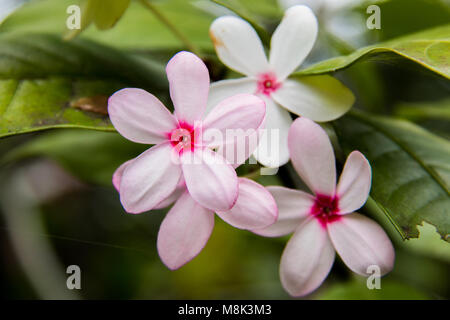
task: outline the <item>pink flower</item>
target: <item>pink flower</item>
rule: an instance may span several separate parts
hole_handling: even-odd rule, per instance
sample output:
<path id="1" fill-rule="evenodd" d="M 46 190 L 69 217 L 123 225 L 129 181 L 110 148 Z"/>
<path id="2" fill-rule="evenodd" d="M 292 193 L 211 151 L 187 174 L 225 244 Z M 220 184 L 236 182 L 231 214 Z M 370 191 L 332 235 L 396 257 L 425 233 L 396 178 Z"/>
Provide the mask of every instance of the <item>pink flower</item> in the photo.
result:
<path id="1" fill-rule="evenodd" d="M 275 200 L 265 188 L 250 180 L 238 178 L 234 169 L 240 162 L 229 163 L 226 150 L 234 150 L 240 146 L 235 135 L 230 138 L 224 131 L 240 129 L 242 134 L 237 137 L 244 139 L 247 154 L 239 160 L 244 161 L 254 149 L 246 143 L 252 131 L 256 132 L 264 124 L 265 112 L 265 102 L 254 95 L 246 94 L 237 95 L 224 100 L 202 120 L 208 96 L 209 84 L 208 70 L 199 58 L 189 52 L 180 52 L 171 59 L 166 69 L 175 110 L 172 115 L 157 98 L 141 89 L 124 89 L 114 94 L 109 101 L 108 110 L 112 122 L 119 133 L 131 141 L 156 145 L 132 160 L 125 162 L 114 172 L 113 183 L 119 194 L 124 209 L 132 214 L 165 207 L 176 201 L 162 223 L 158 236 L 158 251 L 163 262 L 171 269 L 177 269 L 197 255 L 207 242 L 214 226 L 214 212 L 231 225 L 244 229 L 262 228 L 274 223 L 278 214 Z M 214 136 L 214 141 L 208 140 L 207 136 Z M 212 148 L 220 150 L 215 153 Z"/>
<path id="2" fill-rule="evenodd" d="M 371 265 L 378 265 L 383 276 L 393 268 L 395 254 L 392 244 L 383 229 L 374 221 L 353 211 L 363 206 L 368 197 L 371 184 L 371 168 L 365 157 L 359 151 L 353 151 L 348 157 L 338 184 L 336 185 L 335 160 L 332 147 L 327 135 L 319 125 L 306 118 L 298 118 L 291 126 L 288 137 L 288 145 L 292 162 L 297 172 L 315 195 L 311 195 L 302 191 L 279 187 L 268 187 L 279 207 L 279 217 L 276 223 L 266 228 L 254 231 L 257 234 L 270 237 L 282 236 L 294 232 L 283 253 L 280 265 L 280 276 L 283 287 L 293 296 L 307 295 L 319 287 L 330 271 L 337 251 L 344 263 L 355 273 L 367 276 L 367 268 Z"/>

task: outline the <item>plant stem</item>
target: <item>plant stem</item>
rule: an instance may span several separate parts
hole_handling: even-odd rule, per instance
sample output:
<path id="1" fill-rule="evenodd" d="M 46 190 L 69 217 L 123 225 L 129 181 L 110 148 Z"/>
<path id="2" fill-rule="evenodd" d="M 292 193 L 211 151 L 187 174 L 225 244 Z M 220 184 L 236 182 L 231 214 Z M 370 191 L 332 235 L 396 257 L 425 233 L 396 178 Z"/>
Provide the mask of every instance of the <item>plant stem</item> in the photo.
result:
<path id="1" fill-rule="evenodd" d="M 141 0 L 141 3 L 149 10 L 154 14 L 156 18 L 166 26 L 174 35 L 177 38 L 182 42 L 187 49 L 198 56 L 200 56 L 200 50 L 181 32 L 167 17 L 148 0 Z"/>

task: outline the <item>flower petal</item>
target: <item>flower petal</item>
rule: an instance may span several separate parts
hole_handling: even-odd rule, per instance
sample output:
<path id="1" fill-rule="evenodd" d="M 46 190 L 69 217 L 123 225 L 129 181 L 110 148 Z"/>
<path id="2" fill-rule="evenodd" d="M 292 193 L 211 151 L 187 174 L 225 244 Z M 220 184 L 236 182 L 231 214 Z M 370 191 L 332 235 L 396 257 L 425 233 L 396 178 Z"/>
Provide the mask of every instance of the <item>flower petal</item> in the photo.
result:
<path id="1" fill-rule="evenodd" d="M 362 207 L 368 198 L 371 186 L 371 168 L 367 159 L 358 151 L 353 151 L 347 158 L 345 165 L 337 186 L 337 194 L 339 201 L 339 209 L 341 214 L 350 213 L 355 211 Z"/>
<path id="2" fill-rule="evenodd" d="M 215 47 L 217 54 L 222 62 L 230 68 L 236 71 L 249 76 L 256 76 L 264 72 L 268 71 L 269 67 L 261 41 L 256 32 L 248 22 L 240 18 L 231 16 L 225 16 L 217 19 L 213 22 L 210 28 L 210 36 Z"/>
<path id="3" fill-rule="evenodd" d="M 253 135 L 260 126 L 264 120 L 266 111 L 265 102 L 260 98 L 251 94 L 239 94 L 230 97 L 224 100 L 215 107 L 207 116 L 203 122 L 203 139 L 206 145 L 217 147 L 229 143 L 233 143 L 237 140 L 243 140 L 248 136 Z"/>
<path id="4" fill-rule="evenodd" d="M 212 232 L 214 225 L 214 213 L 201 206 L 193 200 L 186 191 L 170 210 L 164 219 L 160 227 L 157 240 L 157 247 L 160 258 L 167 267 L 172 270 L 178 269 L 199 254 L 206 244 Z"/>
<path id="5" fill-rule="evenodd" d="M 182 175 L 177 186 L 174 191 L 170 195 L 155 206 L 154 209 L 161 209 L 169 206 L 173 203 L 176 202 L 187 189 L 186 188 L 185 182 L 183 177 Z"/>
<path id="6" fill-rule="evenodd" d="M 271 40 L 270 59 L 270 64 L 276 73 L 279 80 L 283 80 L 289 76 L 292 72 L 300 66 L 313 47 L 317 37 L 318 31 L 318 25 L 316 17 L 310 8 L 302 5 L 290 7 L 286 12 L 281 22 L 274 32 Z"/>
<path id="7" fill-rule="evenodd" d="M 355 213 L 344 216 L 338 220 L 328 224 L 328 231 L 331 239 L 336 250 L 344 262 L 350 269 L 356 273 L 364 276 L 368 276 L 368 267 L 372 265 L 376 265 L 380 268 L 381 276 L 392 270 L 394 264 L 395 254 L 394 249 L 390 240 L 383 229 L 374 221 L 362 215 Z"/>
<path id="8" fill-rule="evenodd" d="M 262 135 L 257 149 L 253 155 L 254 155 L 258 162 L 267 167 L 276 168 L 285 164 L 289 161 L 288 136 L 289 128 L 292 122 L 292 119 L 288 111 L 280 107 L 269 98 L 263 97 L 266 103 L 266 125 Z"/>
<path id="9" fill-rule="evenodd" d="M 318 288 L 325 279 L 329 272 L 333 264 L 335 256 L 335 252 L 327 233 L 315 218 L 307 220 L 298 228 L 285 247 L 281 260 L 280 267 L 280 276 L 282 285 L 289 294 L 293 296 L 303 296 L 308 294 Z"/>
<path id="10" fill-rule="evenodd" d="M 276 222 L 267 228 L 252 230 L 256 234 L 267 237 L 277 237 L 289 234 L 295 231 L 303 221 L 305 219 L 309 216 L 311 208 L 314 203 L 314 197 L 306 192 L 301 191 L 278 186 L 270 186 L 266 189 L 271 193 L 275 200 L 278 207 L 278 218 Z"/>
<path id="11" fill-rule="evenodd" d="M 127 212 L 132 213 L 139 213 L 153 209 L 158 204 L 169 196 L 175 189 L 181 177 L 181 170 L 180 165 L 173 162 L 172 157 L 173 149 L 169 142 L 155 146 L 146 151 L 133 160 L 125 169 L 122 176 L 120 184 L 120 196 L 121 202 Z"/>
<path id="12" fill-rule="evenodd" d="M 111 96 L 108 101 L 108 112 L 112 123 L 117 131 L 126 138 L 134 142 L 150 144 L 157 144 L 167 139 L 167 132 L 169 132 L 177 126 L 176 119 L 169 111 L 156 97 L 142 89 L 131 88 L 127 88 L 118 91 Z"/>
<path id="13" fill-rule="evenodd" d="M 202 60 L 192 53 L 183 51 L 175 55 L 168 63 L 166 69 L 167 76 L 169 81 L 170 93 L 175 109 L 175 114 L 180 122 L 186 122 L 193 125 L 196 120 L 202 119 L 207 104 L 210 81 L 208 70 Z"/>
<path id="14" fill-rule="evenodd" d="M 334 196 L 335 190 L 336 178 L 335 159 L 332 147 L 329 139 L 326 133 L 320 126 L 309 119 L 305 118 L 297 118 L 292 125 L 289 131 L 288 143 L 291 160 L 297 172 L 302 179 L 314 193 L 323 195 Z"/>
<path id="15" fill-rule="evenodd" d="M 112 182 L 115 189 L 119 192 L 120 192 L 120 185 L 122 177 L 126 167 L 135 159 L 132 159 L 125 162 L 117 168 L 113 175 Z"/>
<path id="16" fill-rule="evenodd" d="M 237 228 L 246 230 L 264 228 L 274 223 L 277 219 L 278 211 L 275 201 L 270 193 L 261 185 L 251 180 L 243 178 L 239 178 L 239 193 L 238 198 L 234 206 L 228 211 L 223 212 L 219 211 L 216 212 L 224 221 Z"/>
<path id="17" fill-rule="evenodd" d="M 206 113 L 208 114 L 222 101 L 229 97 L 233 96 L 237 94 L 254 94 L 257 90 L 257 84 L 255 80 L 247 77 L 237 79 L 223 80 L 215 82 L 211 84 L 208 99 L 207 109 Z"/>
<path id="18" fill-rule="evenodd" d="M 330 121 L 339 118 L 351 108 L 355 99 L 353 93 L 338 80 L 328 75 L 318 76 L 304 77 L 294 80 L 285 80 L 280 88 L 272 94 L 274 100 L 287 109 L 295 114 L 309 118 L 315 121 Z"/>
<path id="19" fill-rule="evenodd" d="M 184 152 L 181 156 L 182 168 L 187 188 L 191 196 L 201 205 L 214 211 L 228 211 L 235 203 L 238 196 L 238 179 L 235 171 L 229 163 L 220 155 L 207 148 L 194 150 L 193 152 Z"/>

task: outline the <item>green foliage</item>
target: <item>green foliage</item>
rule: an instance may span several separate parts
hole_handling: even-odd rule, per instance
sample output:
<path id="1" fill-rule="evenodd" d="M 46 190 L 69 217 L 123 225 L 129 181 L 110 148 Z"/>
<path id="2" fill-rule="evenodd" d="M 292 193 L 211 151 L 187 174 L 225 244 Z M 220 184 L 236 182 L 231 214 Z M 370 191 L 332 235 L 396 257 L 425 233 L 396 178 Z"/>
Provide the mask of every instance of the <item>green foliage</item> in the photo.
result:
<path id="1" fill-rule="evenodd" d="M 403 37 L 380 43 L 359 49 L 348 55 L 334 58 L 319 62 L 296 73 L 296 75 L 308 75 L 328 73 L 337 71 L 347 67 L 356 62 L 368 59 L 379 59 L 379 61 L 387 62 L 392 61 L 392 57 L 398 56 L 412 61 L 446 78 L 450 78 L 450 25 L 445 25 Z"/>
<path id="2" fill-rule="evenodd" d="M 107 186 L 111 186 L 111 181 L 114 171 L 124 162 L 137 156 L 150 146 L 130 142 L 117 133 L 107 132 L 100 132 L 85 130 L 66 130 L 62 131 L 52 131 L 44 134 L 18 147 L 3 157 L 1 164 L 11 163 L 30 157 L 48 157 L 56 161 L 75 176 L 86 182 Z"/>
<path id="3" fill-rule="evenodd" d="M 0 137 L 39 130 L 60 127 L 74 127 L 113 131 L 107 115 L 107 98 L 116 91 L 127 86 L 135 86 L 155 90 L 165 88 L 164 75 L 156 68 L 151 68 L 149 64 L 110 48 L 87 41 L 64 42 L 59 37 L 47 35 L 19 35 L 12 36 L 7 34 L 0 36 Z"/>
<path id="4" fill-rule="evenodd" d="M 346 153 L 355 150 L 361 151 L 368 159 L 372 166 L 373 176 L 371 195 L 405 239 L 419 236 L 417 226 L 424 221 L 435 226 L 443 239 L 449 241 L 450 227 L 450 142 L 434 135 L 408 121 L 376 116 L 371 116 L 358 112 L 353 112 L 335 122 L 334 126 L 341 145 Z"/>

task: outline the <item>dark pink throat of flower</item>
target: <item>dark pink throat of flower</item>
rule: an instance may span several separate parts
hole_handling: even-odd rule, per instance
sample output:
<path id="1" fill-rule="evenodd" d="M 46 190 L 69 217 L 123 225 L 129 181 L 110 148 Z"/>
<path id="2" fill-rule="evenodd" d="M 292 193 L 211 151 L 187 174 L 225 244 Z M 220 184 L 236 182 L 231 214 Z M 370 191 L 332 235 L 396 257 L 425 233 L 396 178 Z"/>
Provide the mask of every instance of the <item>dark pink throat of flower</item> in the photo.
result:
<path id="1" fill-rule="evenodd" d="M 274 92 L 280 88 L 281 84 L 281 83 L 277 81 L 276 77 L 272 74 L 267 73 L 269 74 L 264 74 L 259 77 L 257 85 L 257 93 L 261 93 L 270 96 L 270 94 Z"/>
<path id="2" fill-rule="evenodd" d="M 169 139 L 173 147 L 179 152 L 190 150 L 193 150 L 196 142 L 195 131 L 193 127 L 186 123 L 179 123 L 178 128 L 174 129 L 169 135 Z"/>
<path id="3" fill-rule="evenodd" d="M 318 194 L 320 195 L 316 195 L 315 203 L 311 209 L 311 213 L 315 218 L 319 220 L 320 224 L 325 227 L 330 223 L 337 221 L 341 218 L 341 215 L 339 214 L 338 199 L 336 196 L 332 197 L 326 195 L 322 195 Z"/>

